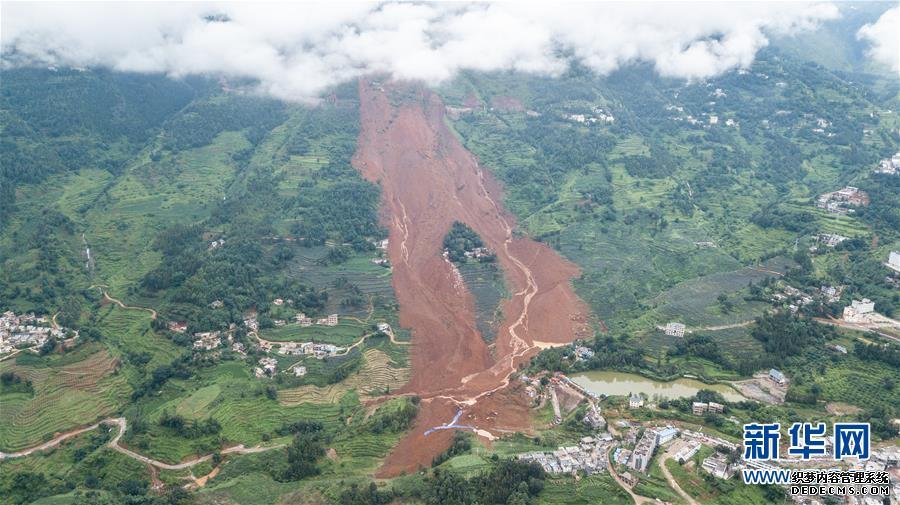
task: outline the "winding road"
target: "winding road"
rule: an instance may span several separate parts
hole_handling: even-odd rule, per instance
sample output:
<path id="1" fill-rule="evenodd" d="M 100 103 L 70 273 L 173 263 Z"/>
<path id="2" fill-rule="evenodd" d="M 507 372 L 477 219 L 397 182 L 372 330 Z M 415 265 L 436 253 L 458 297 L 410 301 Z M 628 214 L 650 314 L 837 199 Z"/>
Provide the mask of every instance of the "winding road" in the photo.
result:
<path id="1" fill-rule="evenodd" d="M 109 418 L 87 427 L 81 428 L 64 433 L 51 440 L 25 450 L 12 453 L 0 452 L 0 460 L 11 459 L 28 456 L 36 452 L 44 451 L 55 447 L 68 439 L 98 428 L 101 424 L 108 425 L 114 425 L 118 427 L 118 432 L 106 445 L 112 449 L 136 460 L 160 469 L 171 470 L 180 470 L 189 468 L 201 463 L 212 459 L 213 453 L 198 457 L 176 464 L 171 464 L 159 461 L 137 453 L 120 445 L 119 441 L 127 430 L 127 419 L 121 418 Z M 265 446 L 246 447 L 242 444 L 220 450 L 219 454 L 248 454 L 264 452 L 284 447 L 284 444 Z"/>

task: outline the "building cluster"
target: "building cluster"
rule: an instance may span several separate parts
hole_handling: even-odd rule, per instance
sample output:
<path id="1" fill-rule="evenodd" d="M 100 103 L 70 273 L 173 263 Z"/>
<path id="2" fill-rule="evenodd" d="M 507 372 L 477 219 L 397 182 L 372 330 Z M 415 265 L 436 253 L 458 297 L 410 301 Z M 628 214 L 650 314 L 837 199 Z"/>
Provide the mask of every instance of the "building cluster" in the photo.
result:
<path id="1" fill-rule="evenodd" d="M 670 322 L 665 325 L 664 333 L 669 336 L 684 337 L 686 328 L 683 323 L 675 322 Z"/>
<path id="2" fill-rule="evenodd" d="M 212 350 L 218 348 L 222 343 L 220 331 L 213 331 L 211 332 L 199 332 L 193 334 L 195 340 L 192 347 L 196 350 Z"/>
<path id="3" fill-rule="evenodd" d="M 75 337 L 79 336 L 77 331 L 45 326 L 49 321 L 43 316 L 37 316 L 32 313 L 18 315 L 11 311 L 7 311 L 0 315 L 0 354 L 11 352 L 18 348 L 38 347 L 44 344 L 49 337 L 63 338 L 70 332 Z"/>
<path id="4" fill-rule="evenodd" d="M 605 429 L 607 425 L 607 421 L 601 414 L 599 409 L 593 401 L 591 401 L 583 419 L 583 423 L 597 431 L 601 431 Z"/>
<path id="5" fill-rule="evenodd" d="M 243 322 L 246 327 L 251 331 L 258 331 L 259 327 L 259 325 L 258 320 L 254 317 L 250 316 L 252 317 L 245 318 Z"/>
<path id="6" fill-rule="evenodd" d="M 640 472 L 645 472 L 657 447 L 666 443 L 675 438 L 679 430 L 671 426 L 667 426 L 660 428 L 647 428 L 644 432 L 643 436 L 638 440 L 632 452 L 628 466 L 634 470 Z"/>
<path id="7" fill-rule="evenodd" d="M 707 413 L 724 413 L 724 405 L 714 402 L 692 402 L 692 413 L 695 415 L 701 415 Z"/>
<path id="8" fill-rule="evenodd" d="M 339 318 L 338 314 L 331 314 L 324 318 L 320 318 L 315 321 L 315 324 L 325 326 L 337 326 L 339 323 Z M 309 317 L 304 313 L 299 312 L 294 315 L 294 321 L 302 327 L 309 327 L 313 325 L 313 319 Z"/>
<path id="9" fill-rule="evenodd" d="M 208 247 L 208 250 L 214 250 L 224 245 L 225 241 L 224 238 L 219 238 L 221 239 L 211 241 Z"/>
<path id="10" fill-rule="evenodd" d="M 588 360 L 592 358 L 595 353 L 591 348 L 579 345 L 574 345 L 574 351 L 576 360 Z"/>
<path id="11" fill-rule="evenodd" d="M 886 158 L 881 160 L 875 170 L 875 173 L 894 175 L 900 174 L 900 151 L 890 158 Z"/>
<path id="12" fill-rule="evenodd" d="M 277 360 L 273 358 L 265 357 L 258 361 L 259 366 L 255 367 L 254 370 L 255 377 L 259 378 L 274 377 L 277 371 Z"/>
<path id="13" fill-rule="evenodd" d="M 796 313 L 799 309 L 799 308 L 813 303 L 813 297 L 804 293 L 798 289 L 788 285 L 784 285 L 783 289 L 779 292 L 774 293 L 772 296 L 772 301 L 783 303 L 788 303 L 788 307 L 791 313 Z"/>
<path id="14" fill-rule="evenodd" d="M 169 321 L 167 324 L 167 330 L 177 333 L 185 333 L 187 329 L 187 322 L 183 321 Z"/>
<path id="15" fill-rule="evenodd" d="M 848 240 L 848 237 L 837 234 L 827 233 L 820 233 L 817 237 L 817 242 L 822 244 L 827 247 L 832 248 L 836 246 L 846 240 Z"/>
<path id="16" fill-rule="evenodd" d="M 837 191 L 823 194 L 818 197 L 816 203 L 817 207 L 832 213 L 845 214 L 854 212 L 853 207 L 866 206 L 869 204 L 869 197 L 867 193 L 851 186 L 847 186 Z"/>
<path id="17" fill-rule="evenodd" d="M 820 292 L 822 296 L 827 303 L 832 303 L 837 302 L 840 298 L 846 286 L 834 286 L 829 285 L 820 287 Z"/>
<path id="18" fill-rule="evenodd" d="M 598 107 L 592 107 L 592 115 L 584 114 L 568 114 L 564 116 L 567 120 L 582 124 L 613 123 L 615 120 L 614 116 L 609 112 L 602 108 Z"/>
<path id="19" fill-rule="evenodd" d="M 278 353 L 284 355 L 311 355 L 318 359 L 322 359 L 326 357 L 332 356 L 344 350 L 344 348 L 329 344 L 309 342 L 285 342 L 280 345 Z"/>
<path id="20" fill-rule="evenodd" d="M 581 471 L 587 474 L 594 474 L 602 472 L 607 468 L 607 453 L 613 438 L 607 435 L 603 437 L 583 437 L 578 446 L 563 447 L 551 452 L 536 451 L 518 455 L 518 460 L 534 462 L 538 464 L 547 472 L 553 474 L 570 474 Z"/>

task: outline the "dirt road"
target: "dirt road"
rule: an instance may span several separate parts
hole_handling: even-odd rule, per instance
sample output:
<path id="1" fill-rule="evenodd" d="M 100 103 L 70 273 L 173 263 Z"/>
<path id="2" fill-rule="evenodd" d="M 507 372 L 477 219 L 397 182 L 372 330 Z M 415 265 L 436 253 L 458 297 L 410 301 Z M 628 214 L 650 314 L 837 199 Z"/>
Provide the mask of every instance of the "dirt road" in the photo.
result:
<path id="1" fill-rule="evenodd" d="M 665 463 L 671 458 L 671 450 L 675 446 L 671 447 L 662 454 L 658 461 L 659 466 L 670 487 L 676 491 L 689 505 L 700 505 L 696 500 L 683 490 L 671 474 Z"/>
<path id="2" fill-rule="evenodd" d="M 564 260 L 546 245 L 512 235 L 515 224 L 511 215 L 502 208 L 499 187 L 444 124 L 444 107 L 437 95 L 421 87 L 391 83 L 375 87 L 364 80 L 359 83 L 361 128 L 353 164 L 365 177 L 382 188 L 382 218 L 389 231 L 388 255 L 393 267 L 392 283 L 400 306 L 400 325 L 413 331 L 411 382 L 400 392 L 420 395 L 424 400 L 416 427 L 392 452 L 379 474 L 387 477 L 425 466 L 450 443 L 444 432 L 423 436 L 427 429 L 448 422 L 458 408 L 463 408 L 470 424 L 486 431 L 529 430 L 527 411 L 505 405 L 516 400 L 503 391 L 516 368 L 538 351 L 533 342 L 568 343 L 585 330 L 586 306 L 573 292 L 570 279 L 580 274 L 576 266 Z M 442 241 L 454 221 L 466 222 L 496 254 L 511 295 L 500 307 L 506 317 L 499 329 L 493 355 L 475 326 L 475 299 L 454 273 L 453 265 L 441 256 Z"/>
<path id="3" fill-rule="evenodd" d="M 90 426 L 70 431 L 56 437 L 51 440 L 34 447 L 14 453 L 0 453 L 0 460 L 23 457 L 55 447 L 67 439 L 98 428 L 100 424 L 113 425 L 118 427 L 118 433 L 108 442 L 107 446 L 114 450 L 141 462 L 160 469 L 175 470 L 180 470 L 192 467 L 198 464 L 212 459 L 213 453 L 198 457 L 176 464 L 169 464 L 139 454 L 118 444 L 127 429 L 127 420 L 123 418 L 108 418 Z M 258 446 L 248 448 L 243 445 L 232 446 L 221 450 L 219 454 L 248 454 L 262 452 L 284 447 L 284 444 L 280 445 L 262 447 Z"/>

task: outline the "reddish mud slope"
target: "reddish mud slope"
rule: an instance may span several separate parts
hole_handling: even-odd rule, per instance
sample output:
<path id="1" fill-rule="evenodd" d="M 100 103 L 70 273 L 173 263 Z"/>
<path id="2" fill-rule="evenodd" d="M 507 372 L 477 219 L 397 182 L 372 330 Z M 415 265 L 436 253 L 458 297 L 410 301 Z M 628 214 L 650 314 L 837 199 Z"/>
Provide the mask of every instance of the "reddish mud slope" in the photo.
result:
<path id="1" fill-rule="evenodd" d="M 444 108 L 438 96 L 425 89 L 397 84 L 381 85 L 360 81 L 361 129 L 353 165 L 368 179 L 382 187 L 383 218 L 390 231 L 388 253 L 393 266 L 393 283 L 400 308 L 400 325 L 413 330 L 412 377 L 402 392 L 419 394 L 423 401 L 415 428 L 390 455 L 379 473 L 388 477 L 429 465 L 432 458 L 448 446 L 453 429 L 424 432 L 451 421 L 458 408 L 464 412 L 458 422 L 489 438 L 510 431 L 529 429 L 527 408 L 516 393 L 508 388 L 510 373 L 538 351 L 537 343 L 566 343 L 585 330 L 586 305 L 573 293 L 570 282 L 579 270 L 546 246 L 528 239 L 513 237 L 514 219 L 501 207 L 498 186 L 444 124 Z M 442 258 L 442 240 L 456 219 L 471 226 L 496 254 L 512 297 L 501 306 L 505 319 L 499 330 L 492 354 L 476 329 L 474 301 L 452 264 Z"/>

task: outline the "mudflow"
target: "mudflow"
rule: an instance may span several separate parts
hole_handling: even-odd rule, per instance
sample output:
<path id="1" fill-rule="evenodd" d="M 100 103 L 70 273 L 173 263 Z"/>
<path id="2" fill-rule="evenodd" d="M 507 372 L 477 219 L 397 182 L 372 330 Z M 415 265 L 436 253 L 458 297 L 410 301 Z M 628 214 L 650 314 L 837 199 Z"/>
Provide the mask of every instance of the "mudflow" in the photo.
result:
<path id="1" fill-rule="evenodd" d="M 449 446 L 454 429 L 436 430 L 425 437 L 424 431 L 450 422 L 459 408 L 464 412 L 458 424 L 473 427 L 480 436 L 492 439 L 505 433 L 530 430 L 526 397 L 509 387 L 511 374 L 544 346 L 569 342 L 588 331 L 585 322 L 587 308 L 572 290 L 571 281 L 580 271 L 544 244 L 514 235 L 515 221 L 501 205 L 500 187 L 445 125 L 444 106 L 437 95 L 421 86 L 361 80 L 359 84 L 361 128 L 353 164 L 367 179 L 380 185 L 382 192 L 382 217 L 389 230 L 388 256 L 393 266 L 393 285 L 399 304 L 400 326 L 412 330 L 412 378 L 399 394 L 416 394 L 423 400 L 414 427 L 387 458 L 378 476 L 388 477 L 430 466 L 431 459 Z M 502 304 L 503 321 L 496 336 L 494 348 L 490 350 L 476 328 L 474 299 L 453 265 L 442 257 L 442 241 L 455 220 L 468 224 L 496 254 L 511 297 Z"/>

